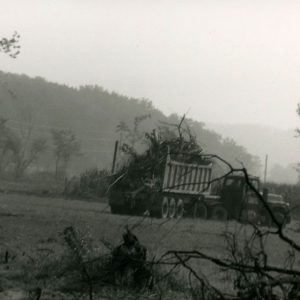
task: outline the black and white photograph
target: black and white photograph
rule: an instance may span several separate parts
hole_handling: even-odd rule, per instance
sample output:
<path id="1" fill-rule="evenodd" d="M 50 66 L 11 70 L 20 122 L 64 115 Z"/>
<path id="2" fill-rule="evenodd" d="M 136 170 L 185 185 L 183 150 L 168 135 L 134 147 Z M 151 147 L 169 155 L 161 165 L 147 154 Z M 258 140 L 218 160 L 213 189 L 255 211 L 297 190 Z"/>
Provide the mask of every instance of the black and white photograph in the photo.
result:
<path id="1" fill-rule="evenodd" d="M 0 300 L 296 300 L 300 298 L 300 1 L 293 0 L 0 0 Z"/>

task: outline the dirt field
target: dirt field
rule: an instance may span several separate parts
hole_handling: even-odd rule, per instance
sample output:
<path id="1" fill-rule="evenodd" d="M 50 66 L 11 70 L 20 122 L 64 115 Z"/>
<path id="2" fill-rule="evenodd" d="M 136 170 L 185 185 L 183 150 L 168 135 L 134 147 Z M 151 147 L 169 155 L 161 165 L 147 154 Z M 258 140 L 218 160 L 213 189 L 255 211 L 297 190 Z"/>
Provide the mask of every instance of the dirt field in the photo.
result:
<path id="1" fill-rule="evenodd" d="M 158 257 L 165 252 L 172 249 L 185 250 L 200 250 L 209 254 L 213 254 L 218 257 L 227 257 L 227 245 L 223 237 L 225 231 L 235 232 L 240 229 L 241 225 L 235 222 L 224 223 L 209 221 L 197 221 L 189 219 L 164 221 L 162 220 L 138 217 L 111 215 L 107 204 L 81 201 L 8 194 L 0 194 L 0 231 L 1 247 L 0 251 L 2 266 L 0 276 L 2 289 L 9 291 L 23 288 L 27 288 L 25 283 L 19 284 L 17 280 L 12 280 L 13 284 L 8 281 L 3 281 L 6 274 L 4 260 L 4 253 L 8 250 L 11 257 L 16 256 L 32 257 L 32 261 L 35 261 L 36 256 L 48 251 L 58 253 L 63 251 L 64 243 L 62 235 L 63 229 L 71 225 L 81 230 L 85 235 L 89 237 L 92 244 L 101 251 L 105 251 L 103 240 L 116 246 L 122 241 L 122 234 L 126 225 L 133 227 L 134 232 L 143 244 L 147 247 L 149 258 Z M 197 267 L 209 277 L 217 286 L 229 289 L 232 284 L 229 277 L 223 276 L 216 267 L 205 261 L 199 261 Z M 276 239 L 270 238 L 267 244 L 272 264 L 282 266 L 289 249 Z M 299 222 L 293 221 L 285 231 L 300 244 Z M 15 296 L 4 296 L 0 292 L 0 299 L 22 299 Z M 247 235 L 251 228 L 245 228 L 242 235 Z M 17 268 L 16 263 L 12 263 L 10 270 Z M 184 271 L 177 275 L 184 280 Z M 47 285 L 47 289 L 52 288 Z"/>

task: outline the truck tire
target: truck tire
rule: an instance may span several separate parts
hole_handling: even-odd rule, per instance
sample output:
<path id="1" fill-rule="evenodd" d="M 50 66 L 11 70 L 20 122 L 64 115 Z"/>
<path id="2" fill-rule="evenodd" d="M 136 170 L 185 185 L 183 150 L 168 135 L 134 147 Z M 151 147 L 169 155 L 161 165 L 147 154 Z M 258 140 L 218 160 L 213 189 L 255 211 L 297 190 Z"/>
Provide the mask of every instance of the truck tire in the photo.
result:
<path id="1" fill-rule="evenodd" d="M 284 213 L 279 211 L 275 211 L 274 214 L 274 216 L 279 223 L 281 224 L 283 228 L 286 226 L 286 218 Z"/>
<path id="2" fill-rule="evenodd" d="M 178 199 L 176 207 L 176 216 L 178 219 L 183 217 L 184 213 L 184 203 L 182 199 Z"/>
<path id="3" fill-rule="evenodd" d="M 260 222 L 262 226 L 264 226 L 271 227 L 272 221 L 271 223 L 271 218 L 270 216 L 266 214 L 267 215 L 263 214 L 265 215 L 261 215 L 260 218 L 261 222 Z"/>
<path id="4" fill-rule="evenodd" d="M 211 213 L 211 219 L 213 220 L 222 221 L 226 221 L 228 218 L 228 213 L 226 209 L 221 205 L 217 205 L 213 207 Z"/>
<path id="5" fill-rule="evenodd" d="M 204 203 L 200 202 L 194 205 L 194 218 L 197 219 L 207 219 L 208 217 L 208 211 L 207 207 Z"/>
<path id="6" fill-rule="evenodd" d="M 117 214 L 117 210 L 115 206 L 114 205 L 110 205 L 110 208 L 111 214 Z"/>
<path id="7" fill-rule="evenodd" d="M 161 217 L 164 218 L 168 218 L 169 214 L 169 202 L 167 197 L 164 197 L 162 201 L 161 208 Z"/>
<path id="8" fill-rule="evenodd" d="M 257 213 L 254 209 L 246 209 L 241 211 L 239 219 L 242 223 L 247 224 L 251 223 L 254 224 L 258 224 L 259 219 Z"/>
<path id="9" fill-rule="evenodd" d="M 169 218 L 175 218 L 176 216 L 176 202 L 175 198 L 171 198 L 169 201 Z"/>
<path id="10" fill-rule="evenodd" d="M 118 206 L 114 205 L 111 205 L 110 208 L 111 213 L 114 214 L 122 214 L 122 208 Z"/>

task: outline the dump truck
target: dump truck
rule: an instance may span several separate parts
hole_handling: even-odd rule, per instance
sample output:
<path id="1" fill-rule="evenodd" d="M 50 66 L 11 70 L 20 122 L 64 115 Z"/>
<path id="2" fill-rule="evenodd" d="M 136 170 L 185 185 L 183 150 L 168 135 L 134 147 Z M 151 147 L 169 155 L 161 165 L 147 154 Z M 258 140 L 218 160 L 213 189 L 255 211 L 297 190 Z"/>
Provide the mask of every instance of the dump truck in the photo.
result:
<path id="1" fill-rule="evenodd" d="M 169 152 L 166 157 L 164 170 L 162 175 L 157 178 L 149 178 L 140 186 L 132 190 L 128 187 L 116 188 L 112 188 L 109 194 L 109 202 L 112 213 L 124 214 L 145 215 L 162 218 L 180 218 L 184 216 L 202 219 L 211 219 L 223 221 L 231 219 L 254 222 L 258 224 L 271 224 L 271 218 L 264 205 L 247 183 L 245 176 L 241 173 L 232 173 L 219 181 L 213 178 L 213 161 L 205 161 L 205 163 L 189 163 L 181 162 L 171 159 Z M 277 220 L 287 223 L 290 222 L 289 207 L 289 203 L 280 195 L 268 193 L 265 188 L 261 194 L 268 204 Z M 261 186 L 259 177 L 249 176 L 249 180 L 258 192 L 261 190 Z M 212 182 L 219 182 L 218 190 L 212 193 Z"/>

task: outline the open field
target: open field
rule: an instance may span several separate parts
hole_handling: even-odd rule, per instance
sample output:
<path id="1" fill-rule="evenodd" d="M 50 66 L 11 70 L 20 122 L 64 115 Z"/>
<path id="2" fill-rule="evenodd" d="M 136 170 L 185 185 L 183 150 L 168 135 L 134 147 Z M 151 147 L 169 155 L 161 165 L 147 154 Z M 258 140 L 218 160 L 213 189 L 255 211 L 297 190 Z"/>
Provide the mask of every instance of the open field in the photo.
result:
<path id="1" fill-rule="evenodd" d="M 122 240 L 122 234 L 126 225 L 133 227 L 134 232 L 143 244 L 147 247 L 149 258 L 158 257 L 168 250 L 198 250 L 221 258 L 227 256 L 227 245 L 223 236 L 225 231 L 235 232 L 241 229 L 241 225 L 235 222 L 224 223 L 209 221 L 204 221 L 187 219 L 166 221 L 139 217 L 111 215 L 107 204 L 74 200 L 69 200 L 53 198 L 43 198 L 25 195 L 0 194 L 0 238 L 1 242 L 0 261 L 4 262 L 4 252 L 7 250 L 11 256 L 31 257 L 33 262 L 37 256 L 42 257 L 41 253 L 49 252 L 58 254 L 63 252 L 65 247 L 62 232 L 67 226 L 72 226 L 78 229 L 90 238 L 91 244 L 98 249 L 99 253 L 107 251 L 102 240 L 113 245 L 119 245 Z M 224 275 L 213 265 L 205 261 L 198 261 L 195 266 L 207 275 L 216 285 L 225 289 L 229 289 L 233 286 L 229 278 Z M 271 264 L 283 266 L 288 249 L 283 243 L 274 238 L 268 238 L 267 247 Z M 287 234 L 300 244 L 299 226 L 298 222 L 293 221 L 286 230 Z M 14 279 L 14 285 L 7 281 L 4 282 L 1 276 L 1 287 L 5 289 L 18 288 L 24 288 L 24 283 Z M 10 267 L 18 269 L 20 262 L 17 257 Z M 241 232 L 243 237 L 250 233 L 251 229 L 244 227 Z M 180 280 L 184 280 L 185 273 L 180 271 L 177 275 Z M 52 289 L 48 284 L 47 289 Z M 29 281 L 29 285 L 34 284 Z"/>

